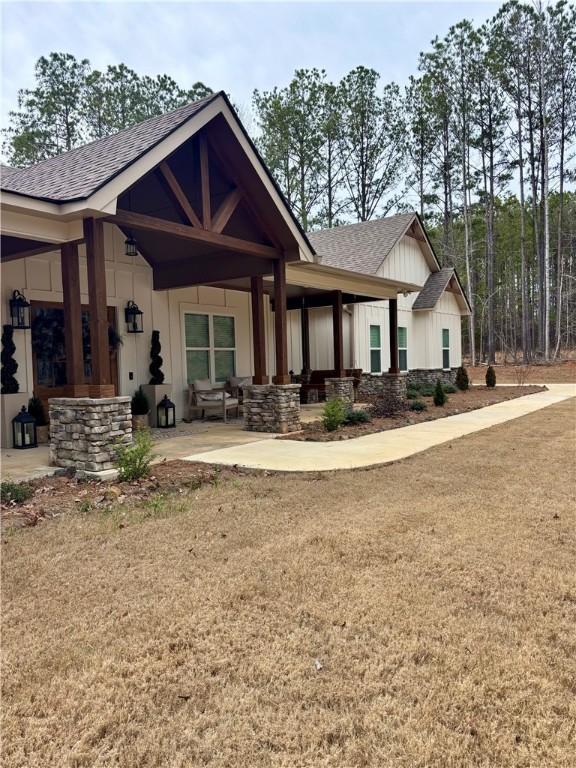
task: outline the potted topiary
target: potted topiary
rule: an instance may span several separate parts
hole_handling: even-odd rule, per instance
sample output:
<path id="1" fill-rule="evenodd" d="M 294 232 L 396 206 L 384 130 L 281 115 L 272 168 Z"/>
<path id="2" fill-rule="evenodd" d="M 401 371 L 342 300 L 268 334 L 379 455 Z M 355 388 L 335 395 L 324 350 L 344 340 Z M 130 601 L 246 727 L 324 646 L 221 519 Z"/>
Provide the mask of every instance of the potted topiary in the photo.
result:
<path id="1" fill-rule="evenodd" d="M 490 365 L 487 370 L 486 375 L 486 387 L 492 388 L 496 386 L 496 374 L 494 368 Z"/>
<path id="2" fill-rule="evenodd" d="M 165 396 L 172 400 L 172 385 L 164 382 L 165 377 L 162 369 L 163 361 L 161 354 L 160 331 L 154 330 L 151 337 L 150 358 L 150 363 L 149 367 L 150 377 L 149 383 L 142 387 L 143 392 L 146 396 L 150 405 L 150 414 L 149 418 L 150 426 L 157 427 L 157 406 Z"/>
<path id="3" fill-rule="evenodd" d="M 140 386 L 134 393 L 131 401 L 132 423 L 133 432 L 147 428 L 149 424 L 149 420 L 148 416 L 150 410 L 148 398 Z"/>
<path id="4" fill-rule="evenodd" d="M 43 404 L 41 400 L 33 394 L 28 403 L 28 411 L 29 415 L 33 416 L 36 422 L 37 444 L 47 444 L 49 441 L 49 427 Z"/>
<path id="5" fill-rule="evenodd" d="M 16 352 L 16 345 L 14 341 L 14 328 L 10 325 L 2 326 L 0 359 L 1 365 L 0 377 L 1 385 L 0 410 L 0 440 L 2 448 L 12 448 L 12 419 L 20 413 L 22 406 L 25 406 L 32 393 L 20 391 L 19 383 L 16 374 L 18 367 L 18 363 L 14 356 Z"/>

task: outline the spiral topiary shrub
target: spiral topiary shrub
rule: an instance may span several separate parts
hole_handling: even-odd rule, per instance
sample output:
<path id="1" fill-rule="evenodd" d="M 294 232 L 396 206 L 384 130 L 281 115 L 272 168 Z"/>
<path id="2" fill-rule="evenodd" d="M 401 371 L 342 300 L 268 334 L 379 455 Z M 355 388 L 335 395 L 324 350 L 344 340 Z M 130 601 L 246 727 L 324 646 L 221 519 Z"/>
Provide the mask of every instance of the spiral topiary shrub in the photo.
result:
<path id="1" fill-rule="evenodd" d="M 455 380 L 456 386 L 459 390 L 464 391 L 469 389 L 470 383 L 468 374 L 466 369 L 464 366 L 460 366 L 457 371 Z"/>
<path id="2" fill-rule="evenodd" d="M 494 368 L 491 366 L 489 366 L 486 373 L 486 386 L 492 388 L 496 386 L 496 374 Z"/>
<path id="3" fill-rule="evenodd" d="M 160 355 L 161 347 L 159 336 L 160 336 L 160 332 L 155 329 L 152 333 L 150 358 L 151 356 L 151 361 L 149 369 L 151 376 L 149 383 L 151 385 L 161 385 L 164 381 L 164 374 L 162 370 L 163 360 Z"/>
<path id="4" fill-rule="evenodd" d="M 10 325 L 4 325 L 1 338 L 2 348 L 0 355 L 1 369 L 0 373 L 1 389 L 1 394 L 14 394 L 19 392 L 19 385 L 15 375 L 18 368 L 18 363 L 12 358 L 16 349 L 13 339 L 13 334 L 14 328 Z"/>

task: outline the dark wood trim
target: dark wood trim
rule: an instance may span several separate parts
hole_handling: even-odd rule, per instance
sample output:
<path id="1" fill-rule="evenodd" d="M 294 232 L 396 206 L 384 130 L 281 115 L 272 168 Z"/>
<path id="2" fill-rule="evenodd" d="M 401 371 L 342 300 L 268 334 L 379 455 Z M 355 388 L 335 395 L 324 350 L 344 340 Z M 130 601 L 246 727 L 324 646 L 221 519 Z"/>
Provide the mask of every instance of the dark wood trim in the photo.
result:
<path id="1" fill-rule="evenodd" d="M 333 292 L 333 301 L 332 305 L 333 313 L 333 330 L 334 352 L 334 368 L 336 377 L 344 377 L 344 359 L 343 336 L 343 309 L 342 292 L 337 290 Z"/>
<path id="2" fill-rule="evenodd" d="M 81 303 L 78 246 L 72 243 L 66 243 L 61 246 L 61 268 L 63 292 L 64 329 L 66 358 L 66 378 L 68 387 L 84 386 L 84 367 L 82 337 L 82 307 Z"/>
<path id="3" fill-rule="evenodd" d="M 287 310 L 293 310 L 302 309 L 302 307 L 312 308 L 333 307 L 333 301 L 332 292 L 323 292 L 325 293 L 311 294 L 300 296 L 293 296 L 287 299 Z M 378 300 L 373 297 L 342 293 L 342 299 L 343 305 L 357 303 L 368 302 Z"/>
<path id="4" fill-rule="evenodd" d="M 287 384 L 291 383 L 291 378 L 288 372 L 287 333 L 287 312 L 286 289 L 286 263 L 282 260 L 276 260 L 274 264 L 275 325 L 275 344 L 276 374 L 273 378 L 274 384 Z"/>
<path id="5" fill-rule="evenodd" d="M 254 365 L 254 375 L 252 380 L 254 384 L 267 384 L 269 381 L 266 369 L 266 353 L 265 330 L 263 277 L 258 276 L 254 276 L 250 278 L 251 288 L 251 300 L 253 343 Z"/>
<path id="6" fill-rule="evenodd" d="M 202 202 L 202 221 L 204 229 L 211 230 L 211 210 L 210 187 L 209 161 L 207 141 L 205 134 L 200 134 L 199 139 L 200 169 L 201 192 Z"/>
<path id="7" fill-rule="evenodd" d="M 190 259 L 185 261 L 179 260 L 160 265 L 153 265 L 153 290 L 163 290 L 180 287 L 209 284 L 228 279 L 248 278 L 254 276 L 270 275 L 273 271 L 273 261 L 247 256 L 239 258 L 234 254 L 228 252 L 213 254 L 210 259 L 201 261 Z"/>
<path id="8" fill-rule="evenodd" d="M 48 244 L 17 253 L 7 254 L 0 253 L 0 261 L 4 263 L 47 253 L 51 253 L 58 252 L 63 244 L 57 243 Z M 83 239 L 77 239 L 79 240 L 69 241 L 68 244 L 77 245 L 83 243 Z"/>
<path id="9" fill-rule="evenodd" d="M 226 196 L 212 220 L 212 232 L 221 233 L 236 209 L 242 197 L 242 194 L 238 188 L 235 188 Z"/>
<path id="10" fill-rule="evenodd" d="M 389 331 L 390 353 L 390 365 L 389 372 L 398 374 L 400 372 L 398 358 L 398 324 L 397 299 L 389 299 Z"/>
<path id="11" fill-rule="evenodd" d="M 192 241 L 200 242 L 239 253 L 270 259 L 279 259 L 281 254 L 275 249 L 270 246 L 245 240 L 171 221 L 143 214 L 123 210 L 119 210 L 117 214 L 106 217 L 104 220 L 113 223 L 122 228 L 137 229 L 159 232 Z"/>
<path id="12" fill-rule="evenodd" d="M 199 228 L 203 227 L 188 198 L 180 185 L 166 160 L 159 165 L 158 170 L 168 190 L 178 207 L 182 212 L 188 221 L 190 225 Z"/>
<path id="13" fill-rule="evenodd" d="M 301 306 L 301 332 L 302 354 L 302 366 L 303 370 L 307 371 L 311 370 L 310 359 L 310 345 L 309 308 L 305 304 Z"/>
<path id="14" fill-rule="evenodd" d="M 86 247 L 90 320 L 90 332 L 92 367 L 91 397 L 108 396 L 107 392 L 114 389 L 111 380 L 110 363 L 108 343 L 108 326 L 104 242 L 103 223 L 102 219 L 86 218 L 83 223 Z"/>

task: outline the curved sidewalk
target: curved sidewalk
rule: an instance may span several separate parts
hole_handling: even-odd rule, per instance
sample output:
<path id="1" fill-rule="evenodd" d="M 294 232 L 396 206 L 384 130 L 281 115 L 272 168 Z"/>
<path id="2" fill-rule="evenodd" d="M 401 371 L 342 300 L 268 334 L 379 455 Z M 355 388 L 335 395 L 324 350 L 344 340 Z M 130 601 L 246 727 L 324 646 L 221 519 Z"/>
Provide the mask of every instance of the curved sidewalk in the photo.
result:
<path id="1" fill-rule="evenodd" d="M 325 443 L 267 439 L 243 445 L 186 456 L 185 460 L 212 464 L 233 465 L 249 468 L 291 472 L 323 471 L 358 468 L 388 463 L 408 457 L 432 447 L 531 413 L 551 405 L 576 396 L 576 384 L 547 384 L 548 391 L 525 396 L 473 411 L 348 440 Z"/>

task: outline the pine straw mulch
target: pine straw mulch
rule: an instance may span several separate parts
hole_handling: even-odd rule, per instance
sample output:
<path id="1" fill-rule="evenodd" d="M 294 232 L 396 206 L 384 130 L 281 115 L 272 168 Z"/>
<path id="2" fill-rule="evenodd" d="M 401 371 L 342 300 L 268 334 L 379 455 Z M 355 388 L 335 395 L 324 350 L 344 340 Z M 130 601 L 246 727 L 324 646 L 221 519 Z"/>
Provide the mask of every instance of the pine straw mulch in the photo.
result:
<path id="1" fill-rule="evenodd" d="M 58 517 L 64 514 L 88 512 L 94 510 L 106 511 L 117 505 L 131 506 L 135 503 L 148 501 L 158 495 L 181 495 L 210 483 L 214 483 L 225 475 L 237 474 L 240 470 L 216 468 L 210 465 L 177 460 L 154 463 L 148 476 L 140 480 L 128 482 L 88 480 L 65 474 L 40 478 L 24 483 L 34 491 L 28 500 L 19 504 L 13 502 L 0 504 L 2 527 L 34 526 L 43 520 Z"/>
<path id="2" fill-rule="evenodd" d="M 427 409 L 420 412 L 408 410 L 411 401 L 407 401 L 407 409 L 391 416 L 383 417 L 374 417 L 370 422 L 363 424 L 346 425 L 332 432 L 326 432 L 320 420 L 305 424 L 302 431 L 277 438 L 299 441 L 308 441 L 321 442 L 340 441 L 438 419 L 478 409 L 501 402 L 546 390 L 546 386 L 499 386 L 495 388 L 489 388 L 485 386 L 475 386 L 466 391 L 448 394 L 446 404 L 442 407 L 436 407 L 431 396 L 421 396 L 417 398 L 426 404 Z M 369 406 L 374 403 L 375 399 L 367 404 Z"/>

